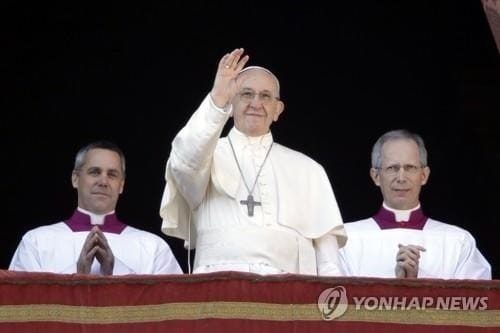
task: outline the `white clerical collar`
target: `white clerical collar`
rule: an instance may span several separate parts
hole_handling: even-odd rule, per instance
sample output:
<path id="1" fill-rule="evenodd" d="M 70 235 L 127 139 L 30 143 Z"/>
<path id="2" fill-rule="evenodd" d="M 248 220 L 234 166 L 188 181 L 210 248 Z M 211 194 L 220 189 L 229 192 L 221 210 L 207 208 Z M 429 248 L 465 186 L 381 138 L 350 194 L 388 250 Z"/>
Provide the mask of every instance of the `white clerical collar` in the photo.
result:
<path id="1" fill-rule="evenodd" d="M 273 139 L 272 135 L 270 131 L 264 135 L 258 136 L 249 136 L 245 134 L 239 130 L 234 126 L 229 132 L 228 136 L 230 136 L 232 141 L 238 145 L 246 146 L 247 145 L 260 145 L 265 147 L 269 147 L 272 143 Z"/>
<path id="2" fill-rule="evenodd" d="M 77 210 L 85 214 L 90 216 L 90 220 L 92 225 L 103 225 L 105 216 L 109 215 L 114 214 L 115 211 L 114 210 L 108 213 L 104 214 L 96 214 L 79 207 L 77 207 Z"/>
<path id="3" fill-rule="evenodd" d="M 396 222 L 409 221 L 411 213 L 416 210 L 420 208 L 420 203 L 414 208 L 413 209 L 405 210 L 400 210 L 394 209 L 390 207 L 384 202 L 383 201 L 383 206 L 385 209 L 394 213 Z"/>

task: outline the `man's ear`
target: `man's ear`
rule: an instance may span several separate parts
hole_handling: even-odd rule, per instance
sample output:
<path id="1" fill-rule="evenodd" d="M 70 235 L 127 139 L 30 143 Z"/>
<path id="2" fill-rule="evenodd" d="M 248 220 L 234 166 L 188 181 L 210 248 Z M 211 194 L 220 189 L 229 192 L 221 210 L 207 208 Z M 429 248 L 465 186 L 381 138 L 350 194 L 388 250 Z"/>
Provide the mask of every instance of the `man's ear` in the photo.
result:
<path id="1" fill-rule="evenodd" d="M 380 186 L 380 175 L 379 171 L 381 170 L 375 168 L 371 168 L 370 171 L 370 176 L 375 184 L 376 186 Z"/>
<path id="2" fill-rule="evenodd" d="M 280 115 L 284 110 L 285 106 L 283 101 L 279 100 L 278 99 L 278 103 L 277 108 L 273 116 L 273 120 L 275 123 L 278 119 Z"/>
<path id="3" fill-rule="evenodd" d="M 423 170 L 421 178 L 421 185 L 425 185 L 427 182 L 429 178 L 430 174 L 430 168 L 427 166 L 423 168 Z"/>
<path id="4" fill-rule="evenodd" d="M 122 179 L 120 187 L 119 194 L 122 194 L 124 189 L 125 179 L 126 178 Z"/>
<path id="5" fill-rule="evenodd" d="M 74 189 L 78 188 L 78 181 L 79 177 L 78 172 L 77 170 L 73 170 L 71 177 L 72 185 Z"/>

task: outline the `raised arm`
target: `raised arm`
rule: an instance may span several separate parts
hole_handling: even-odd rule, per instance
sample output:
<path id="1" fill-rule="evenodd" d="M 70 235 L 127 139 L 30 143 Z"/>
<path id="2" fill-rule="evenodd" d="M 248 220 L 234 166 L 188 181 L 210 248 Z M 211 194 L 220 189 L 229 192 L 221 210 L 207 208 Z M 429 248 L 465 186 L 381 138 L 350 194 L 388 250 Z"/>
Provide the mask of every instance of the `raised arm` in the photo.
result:
<path id="1" fill-rule="evenodd" d="M 234 50 L 230 53 L 225 54 L 219 61 L 212 90 L 189 120 L 185 126 L 173 140 L 171 153 L 168 161 L 166 179 L 176 188 L 172 191 L 179 191 L 191 209 L 196 208 L 203 199 L 209 182 L 213 154 L 219 138 L 224 126 L 231 114 L 231 107 L 229 103 L 237 90 L 237 75 L 248 60 L 248 55 L 242 57 L 244 50 L 240 48 Z"/>

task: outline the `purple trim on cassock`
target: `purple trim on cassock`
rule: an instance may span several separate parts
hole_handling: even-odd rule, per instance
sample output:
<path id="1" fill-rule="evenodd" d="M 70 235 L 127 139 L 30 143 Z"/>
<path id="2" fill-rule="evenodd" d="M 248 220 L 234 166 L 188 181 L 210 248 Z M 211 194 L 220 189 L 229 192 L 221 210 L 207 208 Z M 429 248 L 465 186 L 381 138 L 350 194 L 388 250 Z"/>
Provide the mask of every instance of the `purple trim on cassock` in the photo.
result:
<path id="1" fill-rule="evenodd" d="M 75 210 L 75 211 L 71 218 L 64 222 L 68 225 L 68 226 L 73 232 L 86 231 L 90 231 L 93 226 L 90 222 L 90 216 L 79 211 L 80 210 Z M 104 232 L 119 234 L 128 226 L 117 219 L 116 214 L 111 214 L 104 217 L 104 224 L 97 226 Z"/>
<path id="2" fill-rule="evenodd" d="M 405 228 L 412 229 L 422 230 L 424 227 L 428 218 L 429 217 L 425 216 L 421 208 L 411 212 L 409 221 L 404 221 L 398 222 L 396 221 L 394 212 L 388 210 L 383 207 L 381 207 L 377 214 L 372 217 L 377 223 L 381 229 Z"/>

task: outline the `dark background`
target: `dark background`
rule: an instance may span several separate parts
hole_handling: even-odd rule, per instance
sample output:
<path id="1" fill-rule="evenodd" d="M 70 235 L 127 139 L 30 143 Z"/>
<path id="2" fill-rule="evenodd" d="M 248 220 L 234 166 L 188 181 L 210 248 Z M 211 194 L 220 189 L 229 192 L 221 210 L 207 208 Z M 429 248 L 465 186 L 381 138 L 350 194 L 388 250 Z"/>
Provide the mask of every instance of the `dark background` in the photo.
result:
<path id="1" fill-rule="evenodd" d="M 500 138 L 499 129 L 500 57 L 480 1 L 348 1 L 331 3 L 310 1 L 270 2 L 154 1 L 150 3 L 52 4 L 44 2 L 37 5 L 4 0 L 1 6 L 1 157 L 3 230 L 1 237 L 0 268 L 7 268 L 22 234 L 36 226 L 57 222 L 71 215 L 76 203 L 76 192 L 71 188 L 70 177 L 75 153 L 83 145 L 98 139 L 109 139 L 122 147 L 127 157 L 127 184 L 117 209 L 118 215 L 129 224 L 160 235 L 159 205 L 164 185 L 164 169 L 173 137 L 210 90 L 218 60 L 225 53 L 236 47 L 244 47 L 250 56 L 249 64 L 267 66 L 280 78 L 286 110 L 272 131 L 277 141 L 311 156 L 323 165 L 330 176 L 345 222 L 371 216 L 381 205 L 381 195 L 369 178 L 370 150 L 375 140 L 387 130 L 405 128 L 421 133 L 430 153 L 431 177 L 422 194 L 422 204 L 428 216 L 466 228 L 475 236 L 479 248 L 492 265 L 495 278 L 500 278 L 500 254 L 498 249 Z M 185 269 L 186 254 L 180 241 L 164 236 Z"/>

